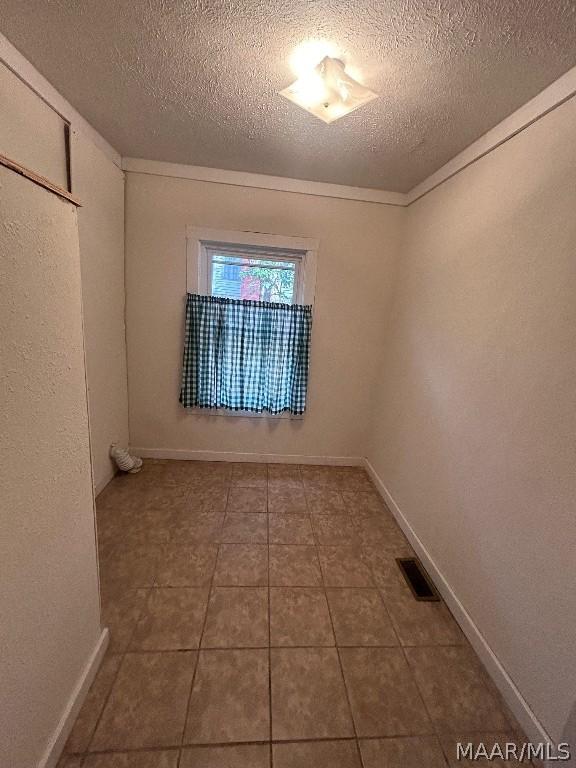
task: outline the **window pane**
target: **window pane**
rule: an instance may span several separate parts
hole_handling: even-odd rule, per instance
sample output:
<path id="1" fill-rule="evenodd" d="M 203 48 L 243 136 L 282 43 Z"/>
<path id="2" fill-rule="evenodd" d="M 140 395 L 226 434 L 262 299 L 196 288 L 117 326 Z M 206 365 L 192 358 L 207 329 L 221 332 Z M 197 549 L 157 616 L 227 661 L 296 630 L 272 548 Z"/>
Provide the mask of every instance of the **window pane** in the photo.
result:
<path id="1" fill-rule="evenodd" d="M 214 252 L 212 256 L 212 278 L 211 293 L 215 296 L 239 299 L 257 300 L 280 303 L 293 303 L 296 272 L 296 264 L 291 261 L 269 259 L 251 258 L 240 255 L 230 255 Z"/>

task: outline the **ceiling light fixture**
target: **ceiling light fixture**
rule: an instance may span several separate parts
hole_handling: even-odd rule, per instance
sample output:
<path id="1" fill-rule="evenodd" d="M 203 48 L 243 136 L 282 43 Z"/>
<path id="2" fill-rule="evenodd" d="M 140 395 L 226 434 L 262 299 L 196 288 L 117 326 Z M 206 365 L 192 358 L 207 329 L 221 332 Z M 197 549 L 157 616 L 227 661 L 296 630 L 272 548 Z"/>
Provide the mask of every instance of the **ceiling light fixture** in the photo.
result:
<path id="1" fill-rule="evenodd" d="M 359 83 L 346 73 L 343 62 L 335 58 L 325 56 L 317 66 L 303 75 L 291 85 L 279 93 L 283 96 L 325 122 L 329 124 L 376 98 L 377 94 Z"/>

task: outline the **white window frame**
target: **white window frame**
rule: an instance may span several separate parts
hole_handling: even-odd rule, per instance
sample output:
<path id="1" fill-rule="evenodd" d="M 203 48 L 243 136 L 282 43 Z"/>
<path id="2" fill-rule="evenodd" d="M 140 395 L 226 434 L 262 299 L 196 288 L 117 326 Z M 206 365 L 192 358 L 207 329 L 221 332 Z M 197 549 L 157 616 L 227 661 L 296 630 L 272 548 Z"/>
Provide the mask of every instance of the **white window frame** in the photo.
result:
<path id="1" fill-rule="evenodd" d="M 297 283 L 295 292 L 294 303 L 313 306 L 314 301 L 319 241 L 315 239 L 253 232 L 220 230 L 207 228 L 187 227 L 186 233 L 187 245 L 187 292 L 203 295 L 211 295 L 211 284 L 210 263 L 206 247 L 219 245 L 261 249 L 267 251 L 279 250 L 278 257 L 297 261 Z M 275 258 L 271 253 L 269 258 Z"/>
<path id="2" fill-rule="evenodd" d="M 206 246 L 222 245 L 279 250 L 279 258 L 285 257 L 285 252 L 292 252 L 292 258 L 297 258 L 299 263 L 294 301 L 298 304 L 314 306 L 319 239 L 243 231 L 235 231 L 189 226 L 186 229 L 186 288 L 188 293 L 204 295 L 211 295 L 211 277 Z M 273 414 L 217 409 L 192 408 L 187 410 L 196 416 L 207 418 L 226 416 L 236 418 L 240 417 L 301 420 L 303 415 L 296 416 L 288 413 Z"/>

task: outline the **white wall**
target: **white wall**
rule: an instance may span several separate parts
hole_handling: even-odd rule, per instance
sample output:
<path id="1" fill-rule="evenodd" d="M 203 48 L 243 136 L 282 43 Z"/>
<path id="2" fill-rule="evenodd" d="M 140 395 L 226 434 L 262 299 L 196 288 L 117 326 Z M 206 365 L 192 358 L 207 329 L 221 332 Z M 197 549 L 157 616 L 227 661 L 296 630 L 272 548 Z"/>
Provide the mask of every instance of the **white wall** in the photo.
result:
<path id="1" fill-rule="evenodd" d="M 381 324 L 390 288 L 391 266 L 397 250 L 403 208 L 398 207 L 142 174 L 127 172 L 126 219 L 127 338 L 131 444 L 137 448 L 346 457 L 363 456 L 370 412 L 366 408 L 375 379 Z M 225 417 L 194 414 L 182 408 L 178 401 L 181 368 L 186 280 L 185 226 L 190 225 L 320 238 L 312 340 L 308 410 L 303 420 Z"/>
<path id="2" fill-rule="evenodd" d="M 113 465 L 109 457 L 109 449 L 112 442 L 128 445 L 128 409 L 124 310 L 125 306 L 124 273 L 124 173 L 81 132 L 74 131 L 71 144 L 73 193 L 83 203 L 78 213 L 86 358 L 91 444 L 95 488 L 98 493 L 113 476 Z"/>
<path id="3" fill-rule="evenodd" d="M 76 212 L 73 206 L 18 175 L 0 166 L 0 270 L 2 277 L 0 284 L 0 436 L 0 680 L 0 765 L 12 768 L 30 768 L 38 764 L 100 637 L 99 609 L 82 332 L 80 273 Z"/>
<path id="4" fill-rule="evenodd" d="M 383 361 L 369 458 L 397 504 L 535 714 L 553 738 L 560 739 L 576 699 L 576 666 L 574 662 L 576 582 L 576 216 L 576 101 L 572 99 L 408 208 L 403 250 L 394 291 L 394 307 L 378 346 Z"/>

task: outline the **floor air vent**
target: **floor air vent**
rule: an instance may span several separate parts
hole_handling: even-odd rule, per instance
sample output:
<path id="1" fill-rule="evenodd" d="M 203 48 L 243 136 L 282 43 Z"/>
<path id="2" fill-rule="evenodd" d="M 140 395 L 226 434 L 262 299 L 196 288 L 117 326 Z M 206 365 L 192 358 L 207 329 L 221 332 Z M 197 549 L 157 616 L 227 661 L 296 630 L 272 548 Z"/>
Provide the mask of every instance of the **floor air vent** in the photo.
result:
<path id="1" fill-rule="evenodd" d="M 397 562 L 400 569 L 416 600 L 423 601 L 439 601 L 440 598 L 436 589 L 432 582 L 420 563 L 416 558 L 398 558 Z"/>

